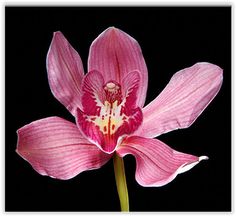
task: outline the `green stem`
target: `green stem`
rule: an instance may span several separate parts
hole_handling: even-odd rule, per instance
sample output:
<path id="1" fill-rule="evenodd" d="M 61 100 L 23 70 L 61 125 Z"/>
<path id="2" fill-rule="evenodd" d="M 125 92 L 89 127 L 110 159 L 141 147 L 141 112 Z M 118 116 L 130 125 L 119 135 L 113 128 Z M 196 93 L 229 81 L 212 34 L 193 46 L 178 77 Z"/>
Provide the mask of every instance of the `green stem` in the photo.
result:
<path id="1" fill-rule="evenodd" d="M 124 164 L 123 159 L 120 157 L 115 153 L 113 157 L 114 167 L 115 176 L 117 189 L 119 196 L 120 201 L 121 211 L 125 211 L 128 212 L 129 210 L 129 202 L 127 186 L 126 181 Z"/>

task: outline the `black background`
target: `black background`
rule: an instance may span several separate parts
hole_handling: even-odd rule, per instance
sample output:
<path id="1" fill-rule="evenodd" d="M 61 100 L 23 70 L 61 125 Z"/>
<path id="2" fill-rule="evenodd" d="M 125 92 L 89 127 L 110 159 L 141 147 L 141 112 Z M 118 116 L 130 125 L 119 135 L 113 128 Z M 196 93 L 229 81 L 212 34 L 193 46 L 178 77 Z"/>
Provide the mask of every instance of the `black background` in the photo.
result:
<path id="1" fill-rule="evenodd" d="M 6 211 L 120 211 L 118 195 L 116 191 L 112 160 L 100 169 L 83 173 L 70 180 L 64 181 L 52 179 L 38 174 L 32 169 L 30 165 L 15 153 L 17 139 L 16 130 L 32 121 L 51 116 L 59 116 L 74 122 L 73 118 L 70 114 L 51 94 L 47 79 L 46 66 L 46 56 L 54 31 L 62 31 L 73 47 L 79 52 L 86 70 L 89 47 L 92 41 L 104 30 L 110 26 L 118 27 L 132 36 L 140 43 L 149 72 L 149 83 L 146 104 L 155 98 L 165 86 L 173 74 L 179 70 L 202 61 L 210 62 L 218 65 L 224 69 L 224 79 L 222 88 L 217 96 L 192 126 L 187 129 L 174 131 L 157 137 L 176 150 L 196 155 L 207 155 L 211 159 L 202 162 L 190 171 L 180 175 L 173 181 L 166 186 L 145 188 L 139 185 L 135 180 L 135 160 L 132 155 L 124 157 L 130 201 L 130 211 L 231 211 L 231 205 L 231 6 L 227 7 L 60 7 L 6 7 L 6 33 L 5 37 L 6 43 L 6 156 L 5 202 Z"/>

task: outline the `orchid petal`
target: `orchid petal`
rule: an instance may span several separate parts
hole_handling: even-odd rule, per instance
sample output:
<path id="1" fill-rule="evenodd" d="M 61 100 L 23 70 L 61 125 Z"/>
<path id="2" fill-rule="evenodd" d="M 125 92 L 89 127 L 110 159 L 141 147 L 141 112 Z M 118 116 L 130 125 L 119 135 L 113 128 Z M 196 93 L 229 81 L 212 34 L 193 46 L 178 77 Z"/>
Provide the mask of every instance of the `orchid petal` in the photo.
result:
<path id="1" fill-rule="evenodd" d="M 158 97 L 145 107 L 143 109 L 143 123 L 135 134 L 146 137 L 152 138 L 164 133 L 177 129 L 189 127 L 203 111 L 216 95 L 220 89 L 223 77 L 222 72 L 224 71 L 219 67 L 209 63 L 198 63 L 190 67 L 182 70 L 178 72 L 173 76 L 168 84 Z"/>
<path id="2" fill-rule="evenodd" d="M 61 32 L 55 32 L 48 52 L 47 59 L 47 67 L 49 84 L 52 92 L 55 97 L 74 115 L 77 107 L 81 107 L 80 94 L 81 96 L 81 84 L 84 73 L 82 62 L 79 55 L 73 48 L 66 39 Z"/>
<path id="3" fill-rule="evenodd" d="M 82 86 L 83 93 L 82 100 L 83 110 L 78 108 L 76 118 L 77 124 L 81 131 L 90 141 L 94 143 L 103 151 L 110 154 L 114 152 L 117 145 L 117 142 L 120 136 L 133 133 L 140 125 L 142 121 L 142 112 L 140 108 L 136 106 L 136 101 L 138 89 L 140 81 L 140 74 L 136 71 L 130 72 L 122 81 L 124 89 L 120 89 L 120 85 L 110 82 L 107 84 L 118 88 L 118 89 L 111 99 L 104 91 L 107 87 L 100 72 L 96 71 L 90 71 L 84 78 Z"/>
<path id="4" fill-rule="evenodd" d="M 88 63 L 88 71 L 96 70 L 101 72 L 106 82 L 110 80 L 114 80 L 120 84 L 122 80 L 129 72 L 136 70 L 140 71 L 140 86 L 138 96 L 138 106 L 142 107 L 144 104 L 146 95 L 148 78 L 147 68 L 142 53 L 141 49 L 137 41 L 133 38 L 124 32 L 114 27 L 110 27 L 99 35 L 92 44 L 90 48 Z"/>
<path id="5" fill-rule="evenodd" d="M 179 152 L 174 150 L 162 142 L 156 139 L 145 138 L 136 136 L 132 136 L 124 140 L 121 145 L 117 149 L 117 154 L 122 157 L 128 154 L 132 154 L 136 160 L 136 171 L 135 176 L 136 180 L 140 185 L 145 186 L 162 186 L 170 182 L 180 173 L 188 171 L 202 160 L 209 159 L 205 156 L 197 157 L 192 155 Z"/>
<path id="6" fill-rule="evenodd" d="M 121 84 L 123 88 L 124 96 L 126 98 L 125 103 L 125 107 L 131 110 L 137 107 L 138 91 L 138 90 L 140 87 L 140 73 L 137 71 L 133 71 L 129 73 L 124 77 L 124 78 L 121 83 Z"/>
<path id="7" fill-rule="evenodd" d="M 105 97 L 105 93 L 103 88 L 104 84 L 104 80 L 102 75 L 100 72 L 96 71 L 90 71 L 90 72 L 86 74 L 83 80 L 82 89 L 83 93 L 81 98 L 82 100 L 82 104 L 83 110 L 86 114 L 91 115 L 98 115 L 99 108 L 101 105 L 101 103 L 104 103 Z"/>
<path id="8" fill-rule="evenodd" d="M 109 160 L 110 156 L 101 151 L 93 144 L 83 138 L 76 125 L 59 117 L 50 117 L 36 121 L 35 121 L 21 128 L 17 131 L 18 135 L 17 153 L 32 165 L 35 170 L 42 175 L 47 175 L 54 178 L 66 180 L 71 178 L 86 170 L 96 169 L 99 168 Z"/>

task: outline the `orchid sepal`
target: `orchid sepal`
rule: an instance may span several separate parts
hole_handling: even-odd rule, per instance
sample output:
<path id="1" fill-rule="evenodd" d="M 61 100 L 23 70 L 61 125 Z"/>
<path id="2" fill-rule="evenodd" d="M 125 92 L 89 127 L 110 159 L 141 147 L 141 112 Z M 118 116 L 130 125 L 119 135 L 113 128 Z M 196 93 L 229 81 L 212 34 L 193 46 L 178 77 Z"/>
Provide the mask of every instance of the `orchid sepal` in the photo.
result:
<path id="1" fill-rule="evenodd" d="M 35 121 L 17 130 L 18 138 L 16 152 L 23 158 L 30 163 L 35 170 L 40 174 L 49 176 L 53 178 L 64 180 L 70 179 L 82 172 L 88 170 L 100 168 L 104 164 L 112 157 L 109 155 L 105 154 L 101 151 L 98 148 L 83 137 L 76 125 L 68 121 L 58 117 L 49 117 Z"/>
<path id="2" fill-rule="evenodd" d="M 178 129 L 190 127 L 214 98 L 221 88 L 223 80 L 223 70 L 219 66 L 206 62 L 199 62 L 174 74 L 168 84 L 158 96 L 142 109 L 144 118 L 142 124 L 134 134 L 148 138 L 153 138 L 165 133 Z"/>
<path id="3" fill-rule="evenodd" d="M 123 140 L 122 144 L 118 148 L 116 152 L 121 157 L 125 157 L 128 153 L 134 156 L 136 160 L 136 170 L 135 177 L 137 182 L 141 185 L 145 187 L 159 187 L 167 184 L 173 180 L 179 174 L 185 172 L 189 170 L 199 163 L 200 161 L 209 159 L 207 156 L 201 156 L 199 157 L 192 155 L 179 152 L 171 148 L 164 143 L 157 139 L 147 138 L 135 136 L 130 136 Z"/>

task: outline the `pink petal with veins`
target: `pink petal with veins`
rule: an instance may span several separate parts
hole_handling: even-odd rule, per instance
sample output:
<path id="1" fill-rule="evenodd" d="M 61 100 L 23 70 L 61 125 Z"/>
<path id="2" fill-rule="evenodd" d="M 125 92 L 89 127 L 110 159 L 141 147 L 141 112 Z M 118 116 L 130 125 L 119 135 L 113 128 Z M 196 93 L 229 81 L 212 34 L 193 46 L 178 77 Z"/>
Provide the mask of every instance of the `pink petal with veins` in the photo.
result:
<path id="1" fill-rule="evenodd" d="M 110 159 L 110 155 L 108 155 L 99 150 L 95 145 L 83 138 L 76 125 L 59 117 L 50 117 L 33 122 L 21 128 L 17 132 L 18 136 L 17 153 L 32 165 L 35 170 L 42 175 L 47 175 L 51 177 L 64 180 L 72 178 L 82 172 L 88 170 L 100 168 L 104 164 Z"/>
<path id="2" fill-rule="evenodd" d="M 103 88 L 105 83 L 103 77 L 101 73 L 97 71 L 90 71 L 90 72 L 86 74 L 83 80 L 82 91 L 82 98 L 81 96 L 82 102 L 82 108 L 84 112 L 88 115 L 99 115 L 99 111 L 101 106 L 101 104 L 103 104 L 105 100 L 105 93 Z"/>
<path id="3" fill-rule="evenodd" d="M 77 113 L 77 124 L 81 131 L 90 141 L 94 143 L 103 151 L 110 154 L 114 152 L 118 142 L 118 138 L 124 135 L 133 133 L 140 125 L 142 121 L 142 113 L 140 108 L 136 106 L 137 92 L 139 87 L 140 77 L 139 72 L 135 71 L 131 72 L 123 79 L 122 86 L 111 79 L 108 83 L 105 83 L 100 72 L 96 71 L 90 71 L 84 78 L 82 87 L 83 93 L 82 100 L 83 110 L 78 108 Z"/>
<path id="4" fill-rule="evenodd" d="M 216 95 L 220 89 L 223 78 L 223 70 L 218 66 L 208 63 L 198 63 L 190 67 L 182 70 L 178 72 L 173 76 L 168 84 L 158 97 L 145 107 L 143 109 L 143 123 L 136 133 L 137 135 L 152 138 L 159 135 L 176 129 L 189 127 L 203 111 Z"/>
<path id="5" fill-rule="evenodd" d="M 77 107 L 81 107 L 81 98 L 80 100 L 81 92 L 81 86 L 82 80 L 84 73 L 83 66 L 79 55 L 73 48 L 66 39 L 61 32 L 55 32 L 48 52 L 47 59 L 47 64 L 48 78 L 51 90 L 54 96 L 74 115 Z"/>
<path id="6" fill-rule="evenodd" d="M 128 109 L 127 112 L 131 111 L 131 110 L 136 108 L 137 106 L 138 94 L 138 90 L 140 86 L 140 75 L 139 71 L 133 71 L 129 73 L 125 76 L 121 83 L 122 88 L 123 88 L 124 95 L 125 99 L 126 97 L 125 104 L 126 109 Z"/>
<path id="7" fill-rule="evenodd" d="M 122 157 L 128 154 L 132 154 L 136 160 L 136 171 L 135 176 L 138 183 L 143 186 L 162 186 L 170 182 L 180 173 L 186 172 L 201 161 L 201 160 L 208 159 L 206 156 L 197 157 L 195 156 L 179 152 L 172 149 L 162 142 L 156 139 L 145 138 L 136 136 L 127 138 L 123 141 L 121 145 L 117 149 L 117 154 Z"/>
<path id="8" fill-rule="evenodd" d="M 141 49 L 137 41 L 133 38 L 124 32 L 114 27 L 110 27 L 103 32 L 95 39 L 90 48 L 88 63 L 88 71 L 95 70 L 100 71 L 104 78 L 105 82 L 108 82 L 110 80 L 114 80 L 119 83 L 120 83 L 127 74 L 132 71 L 136 70 L 140 72 L 140 84 L 138 96 L 137 105 L 141 107 L 143 106 L 145 101 L 148 81 L 148 77 L 147 68 L 142 53 Z"/>

